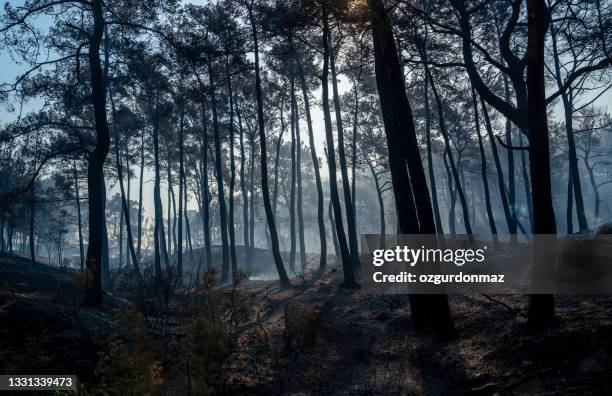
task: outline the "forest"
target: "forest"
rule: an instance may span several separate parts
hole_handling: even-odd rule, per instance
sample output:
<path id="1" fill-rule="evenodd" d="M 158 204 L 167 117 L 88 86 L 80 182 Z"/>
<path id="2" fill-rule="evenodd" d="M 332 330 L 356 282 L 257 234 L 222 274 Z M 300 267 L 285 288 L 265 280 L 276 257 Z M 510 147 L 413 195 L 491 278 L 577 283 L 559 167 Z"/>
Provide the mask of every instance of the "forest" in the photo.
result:
<path id="1" fill-rule="evenodd" d="M 612 1 L 601 0 L 9 0 L 0 15 L 0 374 L 69 374 L 78 376 L 77 394 L 603 394 L 612 391 L 612 297 L 606 295 L 372 294 L 362 292 L 364 257 L 362 236 L 400 234 L 509 236 L 510 242 L 494 250 L 509 263 L 522 258 L 520 244 L 539 234 L 565 236 L 612 234 Z"/>

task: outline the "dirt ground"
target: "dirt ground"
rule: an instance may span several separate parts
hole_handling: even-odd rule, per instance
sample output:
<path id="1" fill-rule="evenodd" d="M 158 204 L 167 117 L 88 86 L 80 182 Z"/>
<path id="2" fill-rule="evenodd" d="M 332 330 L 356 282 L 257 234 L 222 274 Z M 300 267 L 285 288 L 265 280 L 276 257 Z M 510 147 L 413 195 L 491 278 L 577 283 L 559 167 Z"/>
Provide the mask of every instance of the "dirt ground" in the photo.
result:
<path id="1" fill-rule="evenodd" d="M 218 394 L 296 394 L 370 395 L 391 394 L 415 395 L 478 394 L 487 395 L 612 394 L 612 299 L 608 296 L 562 296 L 557 298 L 557 320 L 555 325 L 543 332 L 529 333 L 525 327 L 526 296 L 452 295 L 450 301 L 457 336 L 450 342 L 441 342 L 429 336 L 415 333 L 412 329 L 407 298 L 403 296 L 377 296 L 338 287 L 341 282 L 341 271 L 331 268 L 315 282 L 297 281 L 295 287 L 281 291 L 273 281 L 246 281 L 238 289 L 254 295 L 254 314 L 237 332 L 235 345 L 214 382 Z M 0 261 L 0 373 L 75 374 L 85 383 L 93 382 L 100 341 L 109 331 L 114 309 L 123 302 L 114 299 L 102 312 L 79 308 L 74 293 L 74 273 L 1 253 Z M 322 318 L 317 340 L 313 345 L 298 342 L 289 350 L 284 344 L 284 307 L 291 300 L 320 308 Z M 92 338 L 91 328 L 97 332 Z"/>

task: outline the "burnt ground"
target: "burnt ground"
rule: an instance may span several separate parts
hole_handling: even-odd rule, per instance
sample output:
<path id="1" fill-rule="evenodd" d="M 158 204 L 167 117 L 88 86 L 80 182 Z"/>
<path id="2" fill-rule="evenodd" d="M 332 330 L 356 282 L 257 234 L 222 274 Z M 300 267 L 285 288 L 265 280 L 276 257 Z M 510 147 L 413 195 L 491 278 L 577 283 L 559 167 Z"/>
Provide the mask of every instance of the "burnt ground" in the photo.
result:
<path id="1" fill-rule="evenodd" d="M 236 335 L 236 341 L 217 378 L 211 380 L 219 394 L 394 394 L 417 395 L 464 394 L 501 395 L 564 394 L 612 394 L 612 298 L 605 296 L 563 296 L 557 298 L 557 320 L 554 326 L 537 334 L 528 332 L 525 325 L 526 298 L 522 296 L 494 296 L 494 300 L 479 294 L 449 296 L 456 329 L 456 338 L 450 342 L 441 342 L 430 336 L 415 333 L 412 329 L 407 301 L 404 296 L 372 296 L 358 291 L 338 288 L 342 278 L 339 270 L 331 269 L 315 282 L 302 282 L 293 288 L 282 290 L 272 281 L 246 281 L 238 288 L 255 295 L 256 308 L 252 317 L 242 325 Z M 94 383 L 98 354 L 110 329 L 114 313 L 125 301 L 109 298 L 110 304 L 101 311 L 79 308 L 73 272 L 33 263 L 25 259 L 2 254 L 0 258 L 0 373 L 77 374 L 83 383 Z M 292 299 L 321 308 L 322 316 L 319 337 L 314 345 L 297 345 L 289 351 L 283 346 L 284 305 Z"/>

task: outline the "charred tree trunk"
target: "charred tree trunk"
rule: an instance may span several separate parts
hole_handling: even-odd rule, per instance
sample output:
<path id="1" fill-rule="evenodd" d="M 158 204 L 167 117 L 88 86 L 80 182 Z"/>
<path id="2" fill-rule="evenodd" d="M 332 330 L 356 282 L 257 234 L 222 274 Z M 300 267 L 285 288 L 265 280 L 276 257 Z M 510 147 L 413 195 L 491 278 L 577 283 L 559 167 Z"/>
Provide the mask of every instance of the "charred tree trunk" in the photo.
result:
<path id="1" fill-rule="evenodd" d="M 492 207 L 487 172 L 487 161 L 482 138 L 481 133 L 477 100 L 475 91 L 472 87 L 472 95 L 474 111 L 474 120 L 477 134 L 479 149 L 481 160 L 481 172 L 485 196 L 485 202 L 488 220 L 495 248 L 499 248 L 499 242 L 497 236 L 497 230 Z"/>
<path id="2" fill-rule="evenodd" d="M 549 11 L 544 0 L 527 0 L 528 24 L 527 73 L 530 147 L 529 153 L 532 190 L 532 200 L 534 207 L 534 234 L 556 234 L 556 224 L 552 198 L 549 144 L 546 104 L 544 70 L 544 54 L 545 38 L 550 18 Z M 537 294 L 531 296 L 528 313 L 528 325 L 532 328 L 540 328 L 551 323 L 555 312 L 553 295 Z M 534 264 L 547 267 L 553 264 L 545 256 L 542 261 Z"/>
<path id="3" fill-rule="evenodd" d="M 345 209 L 347 220 L 347 226 L 350 256 L 353 267 L 357 270 L 359 269 L 359 248 L 356 228 L 355 211 L 353 207 L 353 200 L 349 181 L 345 151 L 344 132 L 338 89 L 334 50 L 330 46 L 329 55 L 329 64 L 331 73 L 332 89 L 338 137 L 338 158 L 340 167 L 343 193 L 345 204 Z M 331 31 L 327 28 L 328 40 L 331 43 Z"/>
<path id="4" fill-rule="evenodd" d="M 494 136 L 488 111 L 484 100 L 480 97 L 481 106 L 483 110 L 483 115 L 485 123 L 485 126 L 491 147 L 491 149 L 497 174 L 498 188 L 502 202 L 502 205 L 509 233 L 512 235 L 514 224 L 505 188 L 503 172 Z"/>
<path id="5" fill-rule="evenodd" d="M 376 78 L 389 152 L 389 159 L 400 230 L 405 233 L 418 232 L 429 234 L 436 234 L 434 218 L 416 137 L 410 106 L 407 98 L 398 56 L 391 27 L 382 0 L 367 0 L 370 10 L 374 52 Z M 434 295 L 410 295 L 410 302 L 412 318 L 416 329 L 421 330 L 430 328 L 442 337 L 451 338 L 453 331 L 453 324 L 446 294 Z"/>
<path id="6" fill-rule="evenodd" d="M 324 201 L 322 185 L 319 166 L 319 160 L 316 151 L 309 99 L 307 86 L 303 68 L 296 51 L 291 45 L 294 55 L 300 80 L 308 130 L 310 151 L 314 170 L 317 193 L 317 216 L 319 232 L 320 246 L 320 252 L 319 273 L 323 272 L 326 266 L 327 248 L 327 243 L 325 227 L 324 212 Z"/>
<path id="7" fill-rule="evenodd" d="M 447 187 L 449 192 L 450 203 L 449 208 L 449 214 L 448 218 L 449 228 L 451 235 L 456 235 L 456 218 L 455 214 L 456 200 L 456 191 L 453 187 L 453 179 L 450 168 L 448 164 L 448 157 L 446 149 L 443 154 L 443 158 L 446 174 Z"/>
<path id="8" fill-rule="evenodd" d="M 249 139 L 250 143 L 250 151 L 251 157 L 249 173 L 249 193 L 250 197 L 249 206 L 249 213 L 250 217 L 249 222 L 249 245 L 251 250 L 250 253 L 254 255 L 255 241 L 254 237 L 255 223 L 255 191 L 254 187 L 255 183 L 255 162 L 256 148 L 254 138 L 252 134 Z"/>
<path id="9" fill-rule="evenodd" d="M 380 227 L 380 232 L 379 234 L 382 239 L 386 233 L 385 212 L 384 205 L 383 192 L 380 183 L 379 176 L 371 162 L 366 160 L 366 162 L 369 168 L 375 183 L 376 190 L 379 207 Z"/>
<path id="10" fill-rule="evenodd" d="M 211 241 L 210 218 L 210 209 L 208 169 L 208 138 L 207 123 L 205 105 L 205 99 L 202 100 L 202 132 L 201 155 L 202 166 L 201 177 L 201 189 L 203 213 L 203 230 L 205 247 L 204 245 L 207 269 L 211 269 L 212 263 Z"/>
<path id="11" fill-rule="evenodd" d="M 73 162 L 73 171 L 75 187 L 75 198 L 77 210 L 77 222 L 79 245 L 80 271 L 84 271 L 85 262 L 85 258 L 83 241 L 82 226 L 82 219 L 80 197 L 80 190 L 79 186 L 78 173 L 75 159 Z M 4 221 L 2 224 L 4 225 Z"/>
<path id="12" fill-rule="evenodd" d="M 281 129 L 278 136 L 276 144 L 275 156 L 274 165 L 274 180 L 272 200 L 272 207 L 273 213 L 276 219 L 277 210 L 279 179 L 279 172 L 280 152 L 282 144 L 282 139 L 286 126 L 284 118 L 284 92 L 281 97 L 280 113 L 280 117 Z M 292 126 L 292 119 L 291 124 Z"/>
<path id="13" fill-rule="evenodd" d="M 221 283 L 227 282 L 229 274 L 229 253 L 227 229 L 227 211 L 225 198 L 223 177 L 222 168 L 222 160 L 220 134 L 219 130 L 216 99 L 214 73 L 211 60 L 209 58 L 208 65 L 208 70 L 210 86 L 210 96 L 213 121 L 213 132 L 215 151 L 215 165 L 219 205 L 220 223 L 220 228 L 222 247 L 222 267 L 220 279 Z"/>
<path id="14" fill-rule="evenodd" d="M 255 64 L 255 85 L 257 108 L 257 113 L 261 156 L 260 154 L 262 185 L 262 192 L 263 202 L 270 234 L 273 255 L 276 267 L 278 272 L 281 285 L 284 287 L 290 286 L 291 284 L 285 270 L 280 252 L 278 236 L 274 217 L 270 201 L 268 181 L 267 156 L 266 140 L 261 82 L 259 59 L 259 52 L 257 28 L 253 11 L 253 5 L 251 4 L 248 10 L 249 18 L 252 30 Z"/>
<path id="15" fill-rule="evenodd" d="M 558 87 L 561 91 L 561 96 L 564 110 L 565 124 L 568 147 L 569 177 L 575 198 L 576 211 L 580 232 L 583 233 L 588 231 L 588 225 L 585 214 L 581 182 L 579 171 L 573 127 L 573 98 L 571 86 L 567 91 L 562 90 L 563 86 L 563 82 L 561 78 L 561 71 L 560 62 L 557 44 L 557 33 L 551 20 L 550 25 L 550 30 L 552 42 L 553 58 L 555 73 L 555 79 Z M 571 222 L 572 212 L 571 191 L 568 191 L 568 233 L 571 233 L 572 228 L 569 224 Z"/>
<path id="16" fill-rule="evenodd" d="M 96 144 L 89 158 L 88 168 L 89 222 L 89 229 L 87 257 L 88 286 L 84 301 L 85 305 L 99 308 L 102 304 L 102 252 L 104 237 L 103 231 L 105 219 L 102 189 L 104 176 L 103 167 L 109 150 L 110 140 L 106 110 L 106 96 L 100 58 L 100 46 L 104 30 L 104 20 L 101 0 L 92 0 L 91 4 L 93 17 L 93 31 L 89 40 L 88 58 L 91 77 L 91 89 L 94 112 L 96 139 Z"/>
<path id="17" fill-rule="evenodd" d="M 185 177 L 184 166 L 184 135 L 185 113 L 185 108 L 183 88 L 183 77 L 181 74 L 180 79 L 180 115 L 178 140 L 179 162 L 179 178 L 178 182 L 179 186 L 178 224 L 178 232 L 177 243 L 175 247 L 177 251 L 177 256 L 176 279 L 178 287 L 182 287 L 183 283 L 183 222 L 184 200 L 184 194 L 186 194 L 186 185 L 183 187 Z"/>
<path id="18" fill-rule="evenodd" d="M 341 254 L 336 231 L 336 226 L 333 213 L 333 206 L 331 200 L 329 200 L 328 211 L 328 217 L 330 222 L 332 233 L 332 239 L 334 244 L 335 258 L 335 262 L 338 263 L 341 261 Z"/>
<path id="19" fill-rule="evenodd" d="M 433 77 L 427 65 L 426 70 L 436 102 L 438 112 L 439 128 L 444 140 L 449 164 L 455 184 L 456 189 L 462 209 L 463 216 L 466 234 L 470 235 L 473 234 L 468 210 L 466 197 L 462 187 L 461 181 L 453 156 L 452 151 L 443 113 L 442 103 L 436 87 L 434 83 Z"/>
<path id="20" fill-rule="evenodd" d="M 228 224 L 230 251 L 232 278 L 233 283 L 237 284 L 239 281 L 237 262 L 235 241 L 234 212 L 234 194 L 236 173 L 235 164 L 234 141 L 234 102 L 229 61 L 227 61 L 227 79 L 229 99 L 229 111 L 230 115 L 229 124 L 230 165 L 230 174 L 229 199 L 229 224 Z"/>
<path id="21" fill-rule="evenodd" d="M 171 164 L 171 160 L 170 147 L 168 147 L 167 158 L 167 200 L 168 204 L 167 211 L 167 225 L 168 233 L 167 250 L 170 256 L 176 254 L 177 246 L 176 226 L 177 222 L 176 203 L 173 182 Z"/>
<path id="22" fill-rule="evenodd" d="M 143 196 L 144 174 L 145 157 L 144 150 L 144 127 L 141 133 L 141 143 L 140 164 L 139 187 L 138 215 L 137 236 L 137 257 L 139 260 L 142 256 L 141 254 L 142 238 L 142 224 L 143 202 Z"/>
<path id="23" fill-rule="evenodd" d="M 328 12 L 324 5 L 323 14 L 323 51 L 322 94 L 323 108 L 328 158 L 327 159 L 329 169 L 331 201 L 334 213 L 336 232 L 338 239 L 342 262 L 344 277 L 344 285 L 348 287 L 354 287 L 357 285 L 354 274 L 354 266 L 351 253 L 348 246 L 345 234 L 337 182 L 337 173 L 334 143 L 329 103 L 329 93 L 328 82 L 330 53 L 328 17 Z"/>
<path id="24" fill-rule="evenodd" d="M 300 258 L 301 272 L 304 273 L 306 266 L 306 250 L 304 230 L 303 201 L 302 175 L 301 168 L 301 157 L 302 151 L 300 127 L 299 126 L 299 115 L 296 97 L 293 95 L 295 114 L 295 129 L 296 151 L 296 166 L 297 199 L 296 202 L 297 206 L 296 210 L 297 214 L 298 239 L 300 250 Z"/>
<path id="25" fill-rule="evenodd" d="M 292 272 L 296 273 L 295 263 L 296 249 L 296 215 L 295 210 L 296 206 L 295 202 L 296 194 L 296 127 L 297 121 L 294 80 L 291 76 L 290 83 L 290 112 L 291 116 L 290 121 L 291 141 L 290 145 L 291 155 L 291 167 L 290 188 L 289 211 L 290 227 L 289 232 L 290 244 L 289 267 Z"/>
<path id="26" fill-rule="evenodd" d="M 531 197 L 531 192 L 529 175 L 527 169 L 527 163 L 526 159 L 525 150 L 521 150 L 521 170 L 523 178 L 523 182 L 526 202 L 527 206 L 530 225 L 530 232 L 534 233 L 533 232 L 533 207 Z M 523 135 L 522 132 L 519 136 L 519 146 L 523 147 Z M 520 221 L 517 220 L 517 224 L 522 230 L 523 228 L 521 225 Z"/>
<path id="27" fill-rule="evenodd" d="M 244 144 L 244 134 L 242 122 L 241 113 L 238 106 L 237 100 L 235 104 L 239 128 L 240 152 L 240 187 L 242 196 L 243 222 L 243 242 L 246 259 L 246 269 L 249 274 L 252 270 L 252 257 L 250 248 L 249 231 L 249 201 L 246 183 L 246 174 L 245 170 L 246 154 Z"/>
<path id="28" fill-rule="evenodd" d="M 165 240 L 162 236 L 163 228 L 163 219 L 161 199 L 161 182 L 159 152 L 159 89 L 156 85 L 155 96 L 155 103 L 153 129 L 154 166 L 154 171 L 155 175 L 154 182 L 154 264 L 156 280 L 159 286 L 161 286 L 163 282 L 161 264 L 161 250 L 165 245 Z"/>
<path id="29" fill-rule="evenodd" d="M 431 193 L 431 197 L 437 233 L 443 235 L 444 231 L 441 218 L 437 193 L 433 160 L 433 151 L 431 135 L 431 112 L 429 100 L 429 91 L 428 87 L 429 79 L 426 77 L 424 81 L 425 88 L 424 89 L 425 121 L 427 152 L 428 169 Z"/>

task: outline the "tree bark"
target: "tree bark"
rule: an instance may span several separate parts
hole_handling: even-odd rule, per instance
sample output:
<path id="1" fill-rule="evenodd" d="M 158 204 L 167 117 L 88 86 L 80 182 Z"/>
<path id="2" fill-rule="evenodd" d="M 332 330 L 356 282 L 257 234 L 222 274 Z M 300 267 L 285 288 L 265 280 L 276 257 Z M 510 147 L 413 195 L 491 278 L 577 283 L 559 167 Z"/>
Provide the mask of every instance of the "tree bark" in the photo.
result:
<path id="1" fill-rule="evenodd" d="M 248 193 L 246 185 L 246 174 L 245 170 L 246 154 L 244 144 L 244 134 L 241 115 L 237 99 L 235 102 L 236 112 L 238 120 L 239 129 L 240 151 L 240 187 L 242 196 L 243 216 L 243 238 L 244 252 L 246 259 L 246 269 L 249 274 L 252 270 L 252 258 L 250 249 L 249 230 L 249 202 Z"/>
<path id="2" fill-rule="evenodd" d="M 141 252 L 142 240 L 142 225 L 143 203 L 143 197 L 144 175 L 145 156 L 144 151 L 144 133 L 145 129 L 143 127 L 141 134 L 141 143 L 140 164 L 139 187 L 138 215 L 137 238 L 137 257 L 139 260 L 142 256 Z"/>
<path id="3" fill-rule="evenodd" d="M 561 92 L 562 101 L 564 110 L 565 126 L 568 145 L 569 178 L 571 181 L 575 198 L 576 211 L 580 232 L 584 233 L 588 231 L 588 225 L 585 213 L 579 168 L 573 129 L 573 98 L 571 86 L 570 89 Z M 555 71 L 555 80 L 560 91 L 563 87 L 557 41 L 557 33 L 551 20 L 550 25 L 550 30 L 552 42 L 553 60 Z M 568 193 L 568 215 L 570 219 L 569 224 L 572 216 L 572 204 L 570 200 L 570 196 L 571 190 Z M 568 233 L 571 233 L 572 226 L 568 226 Z"/>
<path id="4" fill-rule="evenodd" d="M 407 98 L 398 56 L 389 20 L 382 0 L 368 0 L 370 11 L 375 63 L 375 71 L 389 154 L 389 159 L 400 230 L 404 233 L 418 232 L 428 234 L 436 234 L 434 218 L 416 136 L 410 105 Z M 417 330 L 431 329 L 442 337 L 451 338 L 453 331 L 453 324 L 446 294 L 434 295 L 410 295 L 410 302 L 412 319 Z M 410 172 L 409 176 L 406 167 Z"/>
<path id="5" fill-rule="evenodd" d="M 319 165 L 319 160 L 316 151 L 309 99 L 307 86 L 303 68 L 297 53 L 292 45 L 291 45 L 296 63 L 301 85 L 307 124 L 309 139 L 310 152 L 314 170 L 317 193 L 317 216 L 319 232 L 320 246 L 320 259 L 318 272 L 322 273 L 325 269 L 327 257 L 327 244 L 324 215 L 324 199 L 321 179 Z"/>
<path id="6" fill-rule="evenodd" d="M 88 278 L 89 282 L 84 301 L 84 305 L 98 308 L 102 307 L 102 248 L 104 238 L 103 229 L 105 218 L 102 187 L 104 175 L 103 168 L 109 149 L 110 141 L 106 110 L 106 96 L 100 58 L 100 46 L 104 30 L 104 20 L 101 0 L 92 0 L 91 4 L 93 17 L 93 31 L 90 37 L 88 53 L 89 66 L 91 77 L 91 85 L 96 137 L 96 144 L 89 158 L 88 169 L 89 240 L 86 259 Z"/>
<path id="7" fill-rule="evenodd" d="M 359 265 L 359 248 L 356 228 L 355 211 L 353 207 L 353 200 L 349 181 L 346 157 L 345 153 L 344 132 L 340 100 L 338 90 L 336 66 L 335 65 L 335 56 L 333 48 L 329 49 L 329 64 L 331 73 L 332 89 L 338 137 L 338 158 L 340 167 L 343 193 L 344 197 L 348 236 L 350 256 L 353 267 L 358 271 Z M 331 31 L 327 28 L 328 39 L 331 43 Z"/>
<path id="8" fill-rule="evenodd" d="M 448 157 L 448 161 L 455 184 L 456 189 L 462 209 L 463 216 L 466 234 L 471 235 L 473 234 L 465 194 L 462 187 L 459 175 L 453 156 L 447 129 L 446 128 L 441 99 L 434 83 L 433 77 L 427 65 L 426 66 L 426 70 L 436 102 L 438 113 L 439 127 L 445 143 L 446 152 Z"/>
<path id="9" fill-rule="evenodd" d="M 431 197 L 437 233 L 443 235 L 444 231 L 441 218 L 437 193 L 433 160 L 433 151 L 431 135 L 431 112 L 429 100 L 429 91 L 428 86 L 429 80 L 426 75 L 424 82 L 424 93 L 425 119 L 426 142 L 427 146 L 427 153 L 428 169 L 431 193 Z"/>
<path id="10" fill-rule="evenodd" d="M 380 230 L 379 234 L 382 239 L 385 235 L 386 229 L 385 216 L 384 201 L 382 193 L 383 193 L 380 185 L 379 176 L 371 162 L 366 160 L 368 166 L 374 180 L 376 189 L 379 208 L 380 226 Z"/>
<path id="11" fill-rule="evenodd" d="M 325 130 L 326 132 L 327 153 L 328 153 L 327 159 L 329 171 L 331 200 L 333 209 L 337 236 L 341 255 L 344 277 L 344 285 L 348 287 L 354 287 L 357 285 L 354 274 L 354 264 L 350 250 L 346 239 L 338 190 L 337 179 L 337 173 L 334 143 L 329 103 L 329 94 L 328 81 L 330 54 L 328 18 L 328 11 L 325 5 L 323 7 L 323 50 L 322 95 Z"/>
<path id="12" fill-rule="evenodd" d="M 544 73 L 544 54 L 545 38 L 550 17 L 549 12 L 544 0 L 527 0 L 528 26 L 527 70 L 530 148 L 529 152 L 532 189 L 532 200 L 534 207 L 534 234 L 556 234 L 556 224 L 552 198 L 550 167 L 549 141 L 547 120 Z M 532 328 L 540 328 L 551 323 L 554 317 L 554 296 L 546 294 L 536 294 L 531 296 L 528 313 L 528 325 Z M 544 267 L 552 265 L 550 258 L 541 257 L 543 260 L 534 264 Z"/>
<path id="13" fill-rule="evenodd" d="M 85 263 L 85 258 L 83 241 L 82 226 L 82 218 L 80 198 L 80 192 L 78 176 L 77 168 L 75 159 L 73 162 L 73 170 L 75 186 L 75 197 L 77 209 L 77 219 L 79 246 L 80 268 L 81 273 L 84 269 Z M 4 227 L 4 221 L 3 224 Z"/>
<path id="14" fill-rule="evenodd" d="M 296 172 L 297 194 L 297 216 L 298 238 L 300 250 L 300 258 L 301 272 L 304 273 L 306 268 L 306 250 L 304 230 L 303 201 L 302 173 L 301 170 L 301 157 L 302 151 L 301 136 L 299 122 L 299 112 L 296 98 L 294 93 L 293 97 L 295 113 L 296 162 Z"/>
<path id="15" fill-rule="evenodd" d="M 201 175 L 202 179 L 201 184 L 201 189 L 203 213 L 203 234 L 204 232 L 205 253 L 207 269 L 211 270 L 212 262 L 211 241 L 210 218 L 210 208 L 208 170 L 208 136 L 205 103 L 205 98 L 202 101 L 202 133 L 201 152 L 202 168 Z"/>
<path id="16" fill-rule="evenodd" d="M 332 239 L 334 244 L 335 260 L 336 263 L 339 263 L 341 259 L 341 254 L 336 231 L 336 226 L 333 213 L 333 206 L 331 200 L 329 200 L 328 211 L 328 217 L 330 221 L 331 228 L 332 234 Z M 321 268 L 319 271 L 322 272 Z"/>
<path id="17" fill-rule="evenodd" d="M 185 100 L 183 90 L 183 77 L 181 73 L 180 80 L 180 115 L 178 140 L 179 162 L 179 192 L 178 223 L 178 230 L 177 243 L 175 247 L 177 251 L 177 258 L 176 279 L 178 288 L 183 286 L 183 212 L 185 208 L 184 205 L 184 196 L 186 193 L 186 185 L 183 187 L 185 177 L 184 164 L 184 135 L 185 113 Z"/>
<path id="18" fill-rule="evenodd" d="M 487 172 L 487 161 L 482 138 L 479 117 L 477 100 L 475 91 L 472 87 L 472 95 L 474 111 L 474 120 L 477 134 L 479 149 L 481 160 L 481 172 L 485 196 L 486 211 L 491 233 L 493 237 L 493 242 L 496 249 L 499 247 L 499 242 L 497 236 L 497 230 L 492 207 Z"/>
<path id="19" fill-rule="evenodd" d="M 233 100 L 234 102 L 231 78 L 231 71 L 229 65 L 229 61 L 227 61 L 227 79 L 229 99 L 229 111 L 230 115 L 229 124 L 230 165 L 230 174 L 229 199 L 229 222 L 228 227 L 229 235 L 230 253 L 232 276 L 232 280 L 234 284 L 238 283 L 239 279 L 237 263 L 236 250 L 234 220 L 234 194 L 236 174 L 235 164 L 234 141 L 234 109 Z"/>
<path id="20" fill-rule="evenodd" d="M 252 3 L 248 9 L 249 18 L 252 30 L 252 34 L 255 60 L 255 85 L 257 108 L 257 113 L 260 142 L 260 149 L 261 153 L 260 158 L 262 183 L 262 196 L 271 240 L 273 256 L 278 273 L 281 286 L 287 287 L 292 285 L 286 273 L 280 252 L 278 236 L 274 217 L 270 201 L 268 179 L 266 138 L 263 105 L 259 59 L 259 49 L 257 29 L 253 12 Z"/>
<path id="21" fill-rule="evenodd" d="M 290 121 L 291 139 L 290 147 L 291 153 L 291 169 L 290 186 L 289 213 L 290 225 L 289 230 L 290 244 L 289 267 L 294 274 L 296 273 L 295 263 L 296 249 L 296 214 L 295 212 L 296 206 L 296 127 L 297 121 L 294 78 L 293 75 L 290 79 L 290 110 L 291 117 Z"/>
<path id="22" fill-rule="evenodd" d="M 218 122 L 214 73 L 211 60 L 209 58 L 208 65 L 208 69 L 210 88 L 210 96 L 213 121 L 213 133 L 215 149 L 215 164 L 219 206 L 220 224 L 220 228 L 222 247 L 222 267 L 220 279 L 221 283 L 227 282 L 229 274 L 230 257 L 229 256 L 228 238 L 227 211 L 225 197 L 222 168 L 222 160 L 220 134 Z"/>
<path id="23" fill-rule="evenodd" d="M 155 275 L 158 286 L 162 286 L 161 250 L 165 245 L 165 240 L 162 236 L 163 230 L 163 219 L 161 199 L 159 149 L 159 88 L 156 84 L 155 91 L 155 102 L 153 126 L 154 169 L 155 176 L 154 181 L 154 259 Z"/>
<path id="24" fill-rule="evenodd" d="M 513 220 L 506 192 L 503 173 L 495 139 L 493 132 L 489 115 L 485 102 L 481 96 L 480 100 L 483 111 L 483 116 L 485 123 L 485 128 L 491 145 L 491 149 L 497 174 L 498 188 L 502 202 L 502 205 L 509 233 L 512 234 Z"/>

